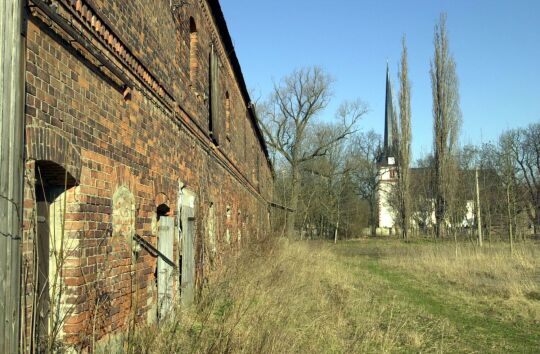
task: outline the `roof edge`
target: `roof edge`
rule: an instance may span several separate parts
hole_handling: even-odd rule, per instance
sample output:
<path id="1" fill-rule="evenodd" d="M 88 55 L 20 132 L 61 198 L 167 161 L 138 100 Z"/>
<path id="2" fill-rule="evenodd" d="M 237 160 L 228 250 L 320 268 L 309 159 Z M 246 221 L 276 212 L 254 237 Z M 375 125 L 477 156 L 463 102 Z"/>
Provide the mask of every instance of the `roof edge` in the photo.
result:
<path id="1" fill-rule="evenodd" d="M 270 159 L 268 149 L 261 129 L 258 120 L 258 118 L 251 100 L 244 78 L 241 68 L 226 22 L 219 0 L 207 0 L 212 14 L 215 20 L 224 45 L 230 61 L 238 81 L 238 82 L 242 96 L 246 103 L 248 112 L 255 129 L 257 137 L 265 155 L 268 164 L 273 174 L 273 166 Z"/>

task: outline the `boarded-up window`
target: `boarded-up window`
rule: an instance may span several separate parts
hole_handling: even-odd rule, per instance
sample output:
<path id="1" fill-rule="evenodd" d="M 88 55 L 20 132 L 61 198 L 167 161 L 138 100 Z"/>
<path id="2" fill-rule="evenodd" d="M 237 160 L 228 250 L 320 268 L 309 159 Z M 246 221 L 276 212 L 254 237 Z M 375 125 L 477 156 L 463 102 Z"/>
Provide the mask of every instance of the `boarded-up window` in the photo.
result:
<path id="1" fill-rule="evenodd" d="M 231 118 L 231 105 L 229 92 L 227 91 L 225 95 L 225 125 L 226 139 L 230 141 Z"/>
<path id="2" fill-rule="evenodd" d="M 209 127 L 210 133 L 216 145 L 220 144 L 223 127 L 222 129 L 223 122 L 221 118 L 221 110 L 222 102 L 219 84 L 219 68 L 220 66 L 218 54 L 216 48 L 212 45 L 210 56 L 210 116 Z"/>
<path id="3" fill-rule="evenodd" d="M 194 19 L 190 16 L 190 38 L 189 66 L 190 80 L 193 84 L 196 80 L 198 69 L 198 62 L 197 58 L 198 54 L 198 40 L 197 27 Z"/>
<path id="4" fill-rule="evenodd" d="M 113 195 L 112 206 L 112 237 L 120 237 L 118 241 L 124 241 L 127 246 L 134 247 L 136 246 L 133 241 L 133 237 L 135 233 L 135 200 L 134 196 L 128 188 L 124 186 L 122 186 L 117 189 Z"/>

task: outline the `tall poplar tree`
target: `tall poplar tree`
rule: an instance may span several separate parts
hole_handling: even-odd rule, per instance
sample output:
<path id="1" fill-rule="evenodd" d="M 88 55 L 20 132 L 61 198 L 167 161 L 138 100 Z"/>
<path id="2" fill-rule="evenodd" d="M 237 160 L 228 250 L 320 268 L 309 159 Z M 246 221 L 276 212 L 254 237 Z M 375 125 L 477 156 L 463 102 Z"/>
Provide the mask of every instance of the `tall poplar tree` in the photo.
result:
<path id="1" fill-rule="evenodd" d="M 461 113 L 459 103 L 459 84 L 456 72 L 456 63 L 450 52 L 446 26 L 446 14 L 441 14 L 439 23 L 435 26 L 434 37 L 434 57 L 431 63 L 430 75 L 431 79 L 433 99 L 434 134 L 435 202 L 436 234 L 439 239 L 445 236 L 445 225 L 447 212 L 451 195 L 451 184 L 453 172 L 455 165 L 452 161 L 458 138 L 461 119 Z"/>
<path id="2" fill-rule="evenodd" d="M 409 236 L 410 212 L 410 194 L 409 189 L 410 183 L 409 179 L 410 165 L 411 127 L 410 83 L 408 76 L 408 55 L 405 36 L 403 36 L 402 43 L 402 50 L 401 61 L 399 69 L 399 80 L 400 84 L 399 101 L 400 118 L 399 123 L 400 132 L 399 137 L 399 151 L 398 155 L 399 163 L 398 185 L 399 189 L 399 215 L 401 219 L 402 237 L 407 240 Z"/>

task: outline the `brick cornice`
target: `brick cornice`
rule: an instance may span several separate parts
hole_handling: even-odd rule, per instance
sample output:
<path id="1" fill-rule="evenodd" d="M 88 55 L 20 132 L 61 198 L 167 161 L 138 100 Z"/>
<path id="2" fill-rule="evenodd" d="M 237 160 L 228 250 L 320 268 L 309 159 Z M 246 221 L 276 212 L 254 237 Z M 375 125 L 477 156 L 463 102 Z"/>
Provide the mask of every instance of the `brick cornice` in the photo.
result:
<path id="1" fill-rule="evenodd" d="M 144 93 L 144 88 L 136 87 L 168 116 L 173 119 L 179 126 L 183 128 L 198 141 L 206 152 L 214 157 L 217 162 L 237 179 L 251 194 L 268 203 L 235 164 L 220 150 L 212 145 L 208 137 L 192 116 L 183 109 L 141 62 L 134 55 L 114 32 L 113 28 L 106 24 L 97 14 L 94 8 L 88 4 L 88 0 L 58 0 L 64 9 L 57 9 L 55 15 L 61 18 L 71 28 L 76 28 L 79 33 L 86 31 L 95 37 L 90 40 L 92 45 L 101 50 L 93 40 L 97 38 L 104 50 L 114 54 L 114 58 L 109 59 L 119 61 L 121 71 L 123 66 L 129 68 L 130 73 L 145 84 L 145 88 L 155 96 L 160 98 L 161 105 Z M 39 3 L 50 11 L 51 7 L 42 0 L 29 0 L 35 4 Z"/>
<path id="2" fill-rule="evenodd" d="M 126 67 L 130 68 L 133 73 L 152 90 L 154 94 L 158 95 L 160 98 L 172 101 L 172 96 L 163 83 L 159 82 L 150 71 L 146 69 L 145 65 L 131 51 L 125 43 L 108 23 L 99 16 L 90 1 L 86 0 L 60 0 L 65 6 L 74 11 L 80 21 L 82 21 L 88 28 L 92 30 L 94 35 L 104 41 L 109 50 L 115 53 L 120 59 Z"/>

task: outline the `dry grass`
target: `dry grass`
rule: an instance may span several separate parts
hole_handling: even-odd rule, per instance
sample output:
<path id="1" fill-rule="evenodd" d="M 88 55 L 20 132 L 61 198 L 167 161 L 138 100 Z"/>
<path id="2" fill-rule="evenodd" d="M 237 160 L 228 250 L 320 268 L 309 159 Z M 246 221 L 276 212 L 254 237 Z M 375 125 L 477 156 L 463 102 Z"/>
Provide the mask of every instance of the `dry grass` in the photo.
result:
<path id="1" fill-rule="evenodd" d="M 497 316 L 507 320 L 522 320 L 540 323 L 540 244 L 532 242 L 517 243 L 511 255 L 508 244 L 502 243 L 486 244 L 482 249 L 471 243 L 462 243 L 457 246 L 451 243 L 436 243 L 403 245 L 388 247 L 385 251 L 386 255 L 381 262 L 385 265 L 397 270 L 406 271 L 420 281 L 434 281 L 473 307 L 476 302 L 489 304 L 491 308 L 491 316 Z"/>
<path id="2" fill-rule="evenodd" d="M 369 256 L 371 260 L 364 262 L 370 272 L 389 282 L 389 292 L 401 297 L 403 303 L 410 303 L 420 311 L 425 311 L 441 320 L 447 320 L 448 326 L 443 334 L 447 342 L 439 350 L 449 352 L 535 352 L 540 345 L 540 255 L 540 244 L 531 242 L 517 244 L 512 255 L 508 244 L 502 243 L 487 244 L 482 250 L 470 243 L 460 243 L 456 246 L 453 242 L 434 242 L 418 241 L 408 244 L 395 240 L 362 241 L 356 246 L 342 245 L 340 252 L 356 258 L 360 255 Z"/>
<path id="3" fill-rule="evenodd" d="M 136 353 L 316 353 L 401 352 L 526 352 L 540 343 L 538 301 L 534 294 L 538 291 L 538 246 L 522 248 L 511 258 L 508 251 L 498 246 L 477 253 L 472 247 L 461 245 L 457 259 L 453 244 L 404 244 L 398 241 L 376 241 L 346 242 L 336 245 L 325 243 L 308 243 L 280 241 L 254 250 L 247 250 L 237 258 L 232 259 L 214 274 L 198 305 L 188 309 L 176 309 L 169 320 L 158 329 L 152 325 L 140 328 L 130 343 L 130 351 Z M 491 318 L 492 304 L 502 305 Z M 516 317 L 523 323 L 516 327 Z"/>
<path id="4" fill-rule="evenodd" d="M 269 353 L 362 352 L 370 351 L 387 352 L 403 341 L 410 342 L 414 346 L 421 341 L 418 334 L 404 333 L 401 329 L 409 320 L 398 314 L 396 303 L 380 303 L 376 298 L 373 289 L 364 285 L 353 267 L 345 265 L 331 249 L 329 245 L 300 243 L 289 244 L 284 241 L 269 246 L 262 255 L 253 251 L 247 251 L 237 259 L 224 267 L 224 271 L 216 273 L 198 306 L 188 310 L 178 310 L 175 315 L 158 333 L 151 327 L 141 329 L 132 349 L 136 352 L 160 353 L 164 352 Z"/>
<path id="5" fill-rule="evenodd" d="M 389 265 L 407 270 L 414 273 L 421 273 L 428 269 L 432 275 L 444 281 L 453 283 L 458 287 L 479 295 L 497 296 L 509 299 L 529 298 L 532 294 L 540 292 L 540 245 L 531 242 L 518 244 L 511 256 L 509 246 L 503 243 L 488 244 L 481 248 L 469 243 L 458 244 L 457 248 L 453 243 L 440 243 L 426 244 L 419 246 L 414 244 L 410 247 L 395 247 L 387 249 L 387 254 L 392 254 L 392 257 L 385 257 L 384 263 Z"/>

